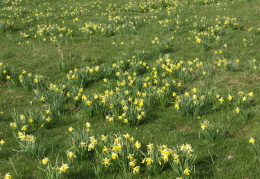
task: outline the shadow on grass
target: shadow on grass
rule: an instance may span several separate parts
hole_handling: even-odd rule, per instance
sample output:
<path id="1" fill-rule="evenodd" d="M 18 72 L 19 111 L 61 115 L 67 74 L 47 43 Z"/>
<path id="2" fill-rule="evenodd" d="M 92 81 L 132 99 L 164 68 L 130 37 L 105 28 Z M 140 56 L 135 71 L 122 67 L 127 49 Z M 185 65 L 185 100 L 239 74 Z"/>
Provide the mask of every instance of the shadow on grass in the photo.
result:
<path id="1" fill-rule="evenodd" d="M 153 108 L 148 111 L 147 112 L 145 118 L 145 120 L 141 120 L 139 124 L 137 125 L 140 126 L 145 125 L 154 121 L 158 119 L 158 112 L 156 112 L 160 109 L 155 109 Z"/>
<path id="2" fill-rule="evenodd" d="M 94 175 L 95 174 L 89 171 L 78 171 L 74 172 L 72 174 L 72 172 L 67 174 L 66 177 L 66 178 L 71 179 L 84 179 L 82 178 L 86 179 L 90 179 L 95 178 L 97 177 Z"/>
<path id="3" fill-rule="evenodd" d="M 214 156 L 209 156 L 197 159 L 197 161 L 195 163 L 196 169 L 195 167 L 196 171 L 195 178 L 212 178 L 214 175 L 214 165 L 213 163 L 216 158 L 216 156 L 212 155 Z"/>

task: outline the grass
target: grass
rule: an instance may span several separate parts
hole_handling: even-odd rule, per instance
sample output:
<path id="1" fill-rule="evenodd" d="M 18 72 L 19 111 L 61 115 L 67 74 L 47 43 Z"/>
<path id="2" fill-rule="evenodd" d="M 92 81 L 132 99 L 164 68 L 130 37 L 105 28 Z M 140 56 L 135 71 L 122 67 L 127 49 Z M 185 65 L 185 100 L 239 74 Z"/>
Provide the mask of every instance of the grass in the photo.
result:
<path id="1" fill-rule="evenodd" d="M 191 178 L 259 178 L 259 148 L 251 149 L 254 144 L 248 142 L 251 136 L 259 142 L 259 101 L 260 70 L 259 59 L 260 38 L 259 23 L 260 19 L 259 12 L 260 3 L 256 0 L 224 0 L 165 1 L 161 0 L 147 1 L 93 1 L 53 1 L 5 0 L 1 3 L 0 18 L 0 63 L 0 106 L 0 142 L 3 138 L 4 143 L 0 147 L 0 179 L 8 173 L 14 178 L 101 178 L 105 176 L 109 178 L 172 178 L 176 177 Z M 109 154 L 102 153 L 103 144 L 100 139 L 100 135 L 128 134 L 134 137 L 134 143 L 128 145 L 128 149 L 135 153 L 136 165 L 141 169 L 134 175 L 134 166 L 129 166 L 130 159 L 126 159 L 124 164 L 119 162 L 127 152 L 118 154 L 120 159 L 112 160 L 112 148 Z M 149 153 L 147 147 L 150 143 L 160 146 L 167 145 L 167 150 L 174 149 L 175 153 L 180 145 L 190 144 L 193 150 L 194 164 L 187 158 L 187 162 L 175 165 L 181 172 L 176 172 L 169 163 L 173 160 L 171 156 L 160 172 L 158 162 L 163 162 L 163 155 L 158 151 L 158 157 Z M 94 150 L 83 152 L 83 157 L 79 157 L 80 152 L 76 152 L 74 135 L 84 135 L 78 131 L 84 127 L 87 121 L 91 124 L 89 136 L 95 136 L 97 143 Z M 32 134 L 36 139 L 36 147 L 40 152 L 22 152 L 18 142 L 25 143 L 17 138 L 17 133 L 25 124 L 27 128 L 24 136 Z M 136 119 L 140 113 L 128 97 L 138 100 L 145 99 L 139 110 L 145 113 L 140 121 Z M 202 124 L 206 120 L 218 127 L 202 131 Z M 144 156 L 142 152 L 147 156 L 155 157 L 152 165 L 142 163 Z M 40 116 L 30 124 L 28 110 Z M 79 83 L 73 75 L 83 75 L 86 79 L 85 83 Z M 13 111 L 17 112 L 17 128 L 13 129 L 9 124 L 15 121 Z M 42 88 L 33 80 L 41 78 L 34 75 L 43 75 Z M 68 150 L 76 153 L 76 158 L 70 159 L 67 155 Z M 107 166 L 102 163 L 106 156 L 112 164 Z M 57 172 L 46 168 L 55 166 L 55 161 L 58 167 Z M 50 159 L 47 165 L 42 164 L 43 157 Z M 126 106 L 128 107 L 125 117 L 120 118 Z M 130 81 L 127 76 L 134 80 L 133 86 L 127 86 Z M 102 105 L 101 100 L 106 98 L 108 106 Z M 137 140 L 142 144 L 140 150 L 135 145 Z M 62 164 L 68 164 L 69 168 L 62 171 Z M 147 96 L 137 96 L 138 90 Z M 20 118 L 20 114 L 25 115 L 24 123 Z M 23 75 L 23 82 L 19 81 L 19 75 Z M 86 138 L 86 143 L 90 144 L 94 142 Z M 116 87 L 120 88 L 121 92 L 116 93 Z M 198 103 L 202 108 L 196 107 L 194 102 Z M 104 93 L 107 89 L 114 94 Z M 96 100 L 94 94 L 101 94 Z M 122 122 L 128 117 L 128 124 Z M 189 171 L 189 176 L 185 171 L 186 167 Z M 98 65 L 101 70 L 94 70 Z M 205 101 L 200 97 L 205 94 Z M 50 108 L 51 114 L 45 113 Z M 41 97 L 48 98 L 42 102 Z M 172 73 L 166 70 L 171 67 Z M 169 89 L 164 81 L 170 84 Z M 239 90 L 244 92 L 240 97 Z M 224 130 L 219 134 L 216 130 Z M 241 97 L 247 97 L 244 102 Z M 110 142 L 110 147 L 116 144 Z M 45 121 L 49 116 L 50 122 Z M 59 103 L 61 107 L 55 109 Z M 233 97 L 230 101 L 227 96 Z M 221 96 L 224 100 L 221 105 Z M 124 105 L 121 100 L 127 101 Z M 50 87 L 51 83 L 57 85 Z M 69 132 L 71 126 L 74 130 Z M 105 77 L 109 82 L 104 82 Z M 194 92 L 195 87 L 199 92 Z M 221 18 L 226 20 L 219 22 Z M 177 93 L 174 97 L 173 92 Z M 85 95 L 86 99 L 81 98 Z"/>

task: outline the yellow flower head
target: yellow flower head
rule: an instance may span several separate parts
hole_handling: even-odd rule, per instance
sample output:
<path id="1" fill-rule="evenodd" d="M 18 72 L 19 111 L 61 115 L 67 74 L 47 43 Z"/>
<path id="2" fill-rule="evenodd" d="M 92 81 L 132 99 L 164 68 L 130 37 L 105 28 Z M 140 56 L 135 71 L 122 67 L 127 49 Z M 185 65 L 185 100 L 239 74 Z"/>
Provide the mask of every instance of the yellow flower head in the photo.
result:
<path id="1" fill-rule="evenodd" d="M 88 121 L 85 125 L 88 129 L 91 125 Z"/>
<path id="2" fill-rule="evenodd" d="M 6 142 L 2 139 L 1 141 L 0 141 L 1 146 L 2 145 Z"/>
<path id="3" fill-rule="evenodd" d="M 133 159 L 132 161 L 129 162 L 129 166 L 131 167 L 135 167 L 136 163 Z"/>
<path id="4" fill-rule="evenodd" d="M 69 169 L 68 164 L 64 164 L 58 169 L 62 172 L 66 172 L 67 169 Z"/>
<path id="5" fill-rule="evenodd" d="M 46 157 L 42 159 L 42 164 L 44 164 L 44 165 L 48 163 L 49 161 L 50 160 Z"/>
<path id="6" fill-rule="evenodd" d="M 11 179 L 11 176 L 8 172 L 4 177 L 4 179 Z"/>
<path id="7" fill-rule="evenodd" d="M 254 144 L 255 144 L 255 139 L 251 137 L 250 136 L 249 143 Z"/>
<path id="8" fill-rule="evenodd" d="M 16 128 L 17 126 L 18 125 L 14 122 L 9 124 L 12 128 Z"/>
<path id="9" fill-rule="evenodd" d="M 76 129 L 73 129 L 75 128 L 69 127 L 68 131 L 69 129 L 69 132 L 73 132 L 72 131 Z"/>
<path id="10" fill-rule="evenodd" d="M 109 159 L 106 157 L 107 158 L 103 159 L 103 163 L 105 166 L 106 168 L 108 164 L 109 166 L 111 164 Z"/>
<path id="11" fill-rule="evenodd" d="M 67 152 L 67 156 L 70 158 L 75 158 L 76 157 L 75 152 L 69 152 L 71 151 Z"/>
<path id="12" fill-rule="evenodd" d="M 236 113 L 239 113 L 241 109 L 238 108 L 238 106 L 235 110 Z"/>
<path id="13" fill-rule="evenodd" d="M 131 136 L 127 133 L 128 134 L 122 135 L 126 138 L 124 139 L 129 139 L 130 137 Z"/>
<path id="14" fill-rule="evenodd" d="M 133 174 L 139 173 L 139 171 L 140 167 L 138 166 L 137 166 L 133 168 Z"/>
<path id="15" fill-rule="evenodd" d="M 21 130 L 24 131 L 26 131 L 28 129 L 27 125 L 24 125 Z"/>
<path id="16" fill-rule="evenodd" d="M 134 145 L 137 149 L 141 148 L 141 142 L 140 144 L 137 140 L 136 143 Z"/>
<path id="17" fill-rule="evenodd" d="M 187 167 L 184 171 L 184 174 L 188 176 L 190 175 L 190 171 Z"/>
<path id="18" fill-rule="evenodd" d="M 205 130 L 206 126 L 207 125 L 202 124 L 201 127 L 202 130 Z"/>

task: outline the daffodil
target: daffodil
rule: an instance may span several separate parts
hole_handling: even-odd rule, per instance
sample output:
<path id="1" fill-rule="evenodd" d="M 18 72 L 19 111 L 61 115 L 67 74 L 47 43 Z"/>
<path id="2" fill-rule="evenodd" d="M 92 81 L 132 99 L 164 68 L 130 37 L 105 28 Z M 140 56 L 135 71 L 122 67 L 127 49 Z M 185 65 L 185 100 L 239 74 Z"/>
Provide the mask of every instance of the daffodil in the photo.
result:
<path id="1" fill-rule="evenodd" d="M 188 176 L 190 175 L 190 171 L 187 167 L 184 171 L 184 173 L 187 177 Z"/>
<path id="2" fill-rule="evenodd" d="M 0 145 L 3 145 L 5 142 L 3 139 L 0 141 Z"/>
<path id="3" fill-rule="evenodd" d="M 249 143 L 254 144 L 255 144 L 255 139 L 251 137 L 250 136 Z"/>
<path id="4" fill-rule="evenodd" d="M 72 152 L 68 151 L 67 154 L 68 157 L 71 158 L 75 158 L 76 157 L 75 152 Z"/>
<path id="5" fill-rule="evenodd" d="M 118 159 L 118 154 L 114 152 L 111 154 L 111 158 L 114 159 Z"/>
<path id="6" fill-rule="evenodd" d="M 129 139 L 130 137 L 131 136 L 127 133 L 128 134 L 122 135 L 126 138 L 124 139 Z"/>
<path id="7" fill-rule="evenodd" d="M 12 178 L 10 174 L 8 172 L 4 177 L 4 179 L 11 179 Z"/>
<path id="8" fill-rule="evenodd" d="M 85 125 L 88 129 L 91 125 L 88 121 Z"/>
<path id="9" fill-rule="evenodd" d="M 241 109 L 238 108 L 238 106 L 235 110 L 236 113 L 239 113 Z"/>
<path id="10" fill-rule="evenodd" d="M 103 159 L 103 163 L 105 166 L 106 167 L 111 164 L 109 159 L 106 157 L 107 158 Z"/>
<path id="11" fill-rule="evenodd" d="M 50 160 L 46 157 L 42 159 L 42 164 L 46 165 L 49 161 Z"/>
<path id="12" fill-rule="evenodd" d="M 64 164 L 58 169 L 62 172 L 67 172 L 65 171 L 69 169 L 68 164 Z"/>
<path id="13" fill-rule="evenodd" d="M 136 143 L 134 145 L 137 149 L 141 148 L 141 142 L 140 144 L 137 140 Z"/>
<path id="14" fill-rule="evenodd" d="M 76 129 L 73 129 L 75 128 L 69 127 L 68 131 L 69 129 L 69 132 L 73 132 L 72 131 Z"/>
<path id="15" fill-rule="evenodd" d="M 133 174 L 139 173 L 140 168 L 141 167 L 137 166 L 133 168 Z"/>

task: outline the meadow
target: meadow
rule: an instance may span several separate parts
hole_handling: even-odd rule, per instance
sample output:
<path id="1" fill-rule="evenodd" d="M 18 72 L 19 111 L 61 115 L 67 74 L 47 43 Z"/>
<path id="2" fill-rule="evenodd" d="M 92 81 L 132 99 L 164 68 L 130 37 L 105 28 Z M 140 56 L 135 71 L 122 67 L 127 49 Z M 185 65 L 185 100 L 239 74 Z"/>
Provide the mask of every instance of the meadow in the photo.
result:
<path id="1" fill-rule="evenodd" d="M 0 178 L 40 178 L 163 178 L 260 178 L 260 121 L 260 0 L 129 0 L 87 0 L 1 0 L 0 5 L 0 163 Z"/>

